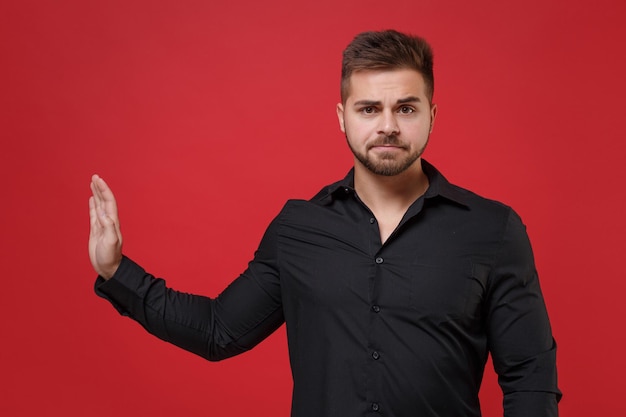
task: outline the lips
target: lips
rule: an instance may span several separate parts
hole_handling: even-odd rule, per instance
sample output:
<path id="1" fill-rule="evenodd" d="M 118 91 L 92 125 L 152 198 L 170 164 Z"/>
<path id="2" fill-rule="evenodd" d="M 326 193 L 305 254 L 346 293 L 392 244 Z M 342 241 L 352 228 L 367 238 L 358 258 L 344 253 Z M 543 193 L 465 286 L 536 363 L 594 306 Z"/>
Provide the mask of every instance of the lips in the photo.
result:
<path id="1" fill-rule="evenodd" d="M 407 149 L 407 147 L 403 145 L 394 143 L 395 144 L 385 143 L 376 143 L 368 146 L 368 150 L 374 149 L 374 148 L 383 150 L 402 149 Z"/>
<path id="2" fill-rule="evenodd" d="M 404 145 L 398 140 L 397 136 L 384 136 L 376 139 L 373 143 L 368 146 L 368 150 L 373 148 L 392 149 L 408 149 L 408 147 Z"/>

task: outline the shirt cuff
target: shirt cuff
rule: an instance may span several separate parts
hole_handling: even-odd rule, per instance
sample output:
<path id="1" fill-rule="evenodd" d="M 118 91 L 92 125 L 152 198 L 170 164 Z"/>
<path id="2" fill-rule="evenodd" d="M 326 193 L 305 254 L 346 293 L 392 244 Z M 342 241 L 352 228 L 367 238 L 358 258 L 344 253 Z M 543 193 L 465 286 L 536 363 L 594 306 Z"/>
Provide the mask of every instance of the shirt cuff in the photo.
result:
<path id="1" fill-rule="evenodd" d="M 144 269 L 124 255 L 120 264 L 114 275 L 110 279 L 106 280 L 101 276 L 97 276 L 94 286 L 95 294 L 110 302 L 119 313 L 124 316 L 131 316 L 132 306 L 142 299 L 141 289 L 145 288 L 146 276 L 147 275 Z"/>

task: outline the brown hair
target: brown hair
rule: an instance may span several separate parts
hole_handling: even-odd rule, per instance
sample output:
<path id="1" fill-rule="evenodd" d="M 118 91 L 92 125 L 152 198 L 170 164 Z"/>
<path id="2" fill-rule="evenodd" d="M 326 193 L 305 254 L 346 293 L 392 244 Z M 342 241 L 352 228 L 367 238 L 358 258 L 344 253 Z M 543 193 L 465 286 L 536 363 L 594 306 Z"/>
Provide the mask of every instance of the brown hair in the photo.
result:
<path id="1" fill-rule="evenodd" d="M 378 32 L 369 31 L 358 34 L 346 48 L 343 53 L 341 81 L 341 99 L 344 104 L 349 94 L 350 77 L 354 71 L 367 70 L 389 70 L 406 68 L 415 70 L 421 74 L 425 81 L 427 98 L 431 101 L 434 92 L 433 56 L 431 47 L 425 40 L 419 37 L 405 34 L 392 30 L 387 30 Z"/>

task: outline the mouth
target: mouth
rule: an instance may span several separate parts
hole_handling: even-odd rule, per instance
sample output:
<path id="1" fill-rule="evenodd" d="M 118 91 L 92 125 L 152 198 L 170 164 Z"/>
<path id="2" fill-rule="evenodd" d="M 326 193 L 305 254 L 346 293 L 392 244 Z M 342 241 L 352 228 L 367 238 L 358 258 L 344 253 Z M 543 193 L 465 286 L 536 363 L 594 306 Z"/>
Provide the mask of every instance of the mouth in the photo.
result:
<path id="1" fill-rule="evenodd" d="M 406 148 L 407 147 L 401 145 L 395 144 L 374 144 L 369 147 L 369 150 L 380 150 L 384 151 L 397 150 L 405 150 Z"/>
<path id="2" fill-rule="evenodd" d="M 390 151 L 401 150 L 406 150 L 409 148 L 403 144 L 394 134 L 389 136 L 381 136 L 377 138 L 368 146 L 368 150 Z"/>

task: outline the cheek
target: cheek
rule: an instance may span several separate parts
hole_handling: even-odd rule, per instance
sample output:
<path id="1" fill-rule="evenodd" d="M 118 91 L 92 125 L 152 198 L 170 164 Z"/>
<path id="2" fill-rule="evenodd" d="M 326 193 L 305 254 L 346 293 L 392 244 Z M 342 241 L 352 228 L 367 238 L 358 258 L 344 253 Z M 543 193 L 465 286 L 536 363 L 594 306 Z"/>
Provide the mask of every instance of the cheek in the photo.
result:
<path id="1" fill-rule="evenodd" d="M 405 126 L 401 127 L 402 131 L 403 131 L 410 136 L 415 137 L 420 137 L 427 136 L 430 132 L 431 129 L 430 118 L 425 118 L 418 123 L 412 122 L 414 123 L 407 123 Z"/>
<path id="2" fill-rule="evenodd" d="M 357 127 L 353 125 L 347 125 L 345 131 L 344 131 L 347 138 L 353 146 L 354 145 L 358 146 L 366 141 L 369 136 Z"/>
<path id="3" fill-rule="evenodd" d="M 370 124 L 361 120 L 355 120 L 354 118 L 346 117 L 344 120 L 344 132 L 352 138 L 356 139 L 368 136 L 368 132 L 372 131 Z"/>

